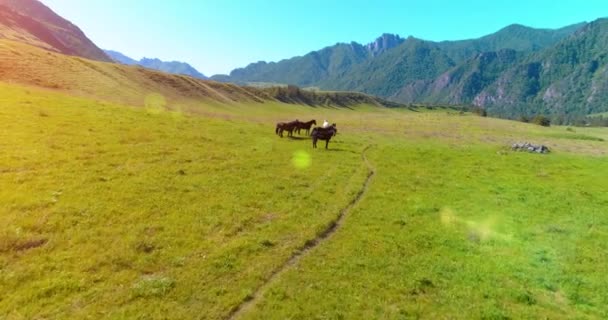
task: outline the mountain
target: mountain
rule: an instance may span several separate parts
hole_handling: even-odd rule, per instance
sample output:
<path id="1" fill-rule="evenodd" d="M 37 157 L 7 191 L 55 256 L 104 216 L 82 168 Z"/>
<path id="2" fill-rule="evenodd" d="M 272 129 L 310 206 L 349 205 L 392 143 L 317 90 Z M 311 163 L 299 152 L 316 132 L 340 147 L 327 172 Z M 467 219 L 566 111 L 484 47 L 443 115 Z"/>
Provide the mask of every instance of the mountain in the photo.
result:
<path id="1" fill-rule="evenodd" d="M 383 97 L 389 97 L 396 91 L 404 85 L 420 79 L 432 79 L 455 64 L 452 60 L 433 43 L 410 37 L 397 46 L 375 57 L 357 65 L 342 73 L 333 75 L 316 84 L 323 89 L 351 91 L 359 91 Z"/>
<path id="2" fill-rule="evenodd" d="M 105 53 L 114 61 L 122 64 L 129 65 L 136 65 L 140 62 L 127 56 L 119 52 L 111 50 L 104 50 Z"/>
<path id="3" fill-rule="evenodd" d="M 202 79 L 206 79 L 207 77 L 188 64 L 183 62 L 173 61 L 167 62 L 156 59 L 142 58 L 138 64 L 145 67 L 157 70 L 175 74 L 180 74 L 187 75 L 198 78 Z"/>
<path id="4" fill-rule="evenodd" d="M 411 102 L 420 102 L 434 104 L 471 104 L 477 95 L 486 87 L 491 84 L 499 78 L 503 72 L 522 59 L 525 55 L 520 52 L 510 49 L 504 49 L 494 52 L 486 52 L 478 53 L 472 58 L 458 65 L 443 73 L 435 79 L 427 80 L 417 80 L 403 87 L 391 97 L 393 100 Z"/>
<path id="5" fill-rule="evenodd" d="M 502 29 L 494 33 L 477 39 L 473 39 L 456 41 L 444 41 L 438 43 L 439 47 L 456 62 L 462 62 L 473 57 L 477 54 L 485 52 L 493 52 L 505 49 L 510 49 L 522 52 L 529 52 L 541 50 L 555 44 L 584 26 L 586 23 L 579 23 L 557 29 L 537 29 L 517 24 L 513 24 Z"/>
<path id="6" fill-rule="evenodd" d="M 252 82 L 265 82 L 270 83 L 293 84 L 304 87 L 316 85 L 329 78 L 337 78 L 342 76 L 352 68 L 401 44 L 405 40 L 396 35 L 384 34 L 365 46 L 355 42 L 347 43 L 338 43 L 320 50 L 311 52 L 303 56 L 270 63 L 262 61 L 251 64 L 244 68 L 235 69 L 228 75 L 215 75 L 210 79 L 220 81 L 244 84 Z"/>
<path id="7" fill-rule="evenodd" d="M 0 38 L 15 40 L 46 49 L 65 54 L 83 57 L 90 59 L 102 61 L 111 61 L 109 57 L 90 40 L 86 36 L 78 27 L 58 15 L 39 1 L 35 0 L 0 0 Z"/>
<path id="8" fill-rule="evenodd" d="M 365 47 L 369 53 L 373 56 L 377 56 L 382 53 L 400 45 L 405 40 L 397 35 L 385 33 L 372 42 L 367 44 Z"/>
<path id="9" fill-rule="evenodd" d="M 167 62 L 157 59 L 143 58 L 138 61 L 131 58 L 119 52 L 110 50 L 105 50 L 105 53 L 117 62 L 128 65 L 139 65 L 144 67 L 169 73 L 186 75 L 201 79 L 207 79 L 207 77 L 187 63 L 175 61 Z"/>
<path id="10" fill-rule="evenodd" d="M 584 26 L 555 44 L 544 49 L 526 53 L 509 49 L 493 52 L 481 53 L 451 69 L 432 80 L 418 81 L 406 85 L 390 98 L 393 100 L 410 103 L 450 104 L 471 104 L 485 108 L 491 114 L 506 117 L 516 117 L 520 115 L 546 114 L 557 115 L 583 115 L 608 111 L 608 19 L 600 19 Z"/>
<path id="11" fill-rule="evenodd" d="M 588 114 L 606 111 L 608 107 L 608 19 L 598 19 L 582 28 L 554 46 L 528 56 L 525 60 L 504 71 L 498 79 L 489 85 L 474 98 L 473 103 L 484 107 L 496 114 L 507 116 L 513 116 L 516 111 L 524 114 L 531 110 L 547 114 Z"/>
<path id="12" fill-rule="evenodd" d="M 339 75 L 343 73 L 354 65 L 366 60 L 371 56 L 370 52 L 363 46 L 355 42 L 348 44 L 340 43 L 320 50 L 311 52 L 303 56 L 280 61 L 267 63 L 262 61 L 248 65 L 247 67 L 233 70 L 229 76 L 221 75 L 217 75 L 210 78 L 213 80 L 239 83 L 256 82 L 269 82 L 276 83 L 295 84 L 301 86 L 310 86 L 332 75 Z"/>
<path id="13" fill-rule="evenodd" d="M 570 96 L 567 102 L 553 102 L 552 107 L 546 106 L 548 100 L 555 100 L 557 92 L 564 92 L 564 86 L 581 86 L 573 80 L 556 83 L 545 98 L 531 97 L 530 93 L 535 90 L 546 89 L 532 79 L 521 79 L 529 75 L 534 78 L 536 64 L 533 60 L 555 51 L 568 50 L 559 46 L 573 37 L 580 37 L 580 31 L 594 24 L 580 23 L 557 29 L 537 29 L 515 24 L 506 27 L 492 34 L 480 38 L 456 41 L 432 42 L 411 37 L 404 39 L 396 35 L 385 34 L 366 46 L 356 43 L 334 45 L 302 56 L 275 62 L 257 62 L 246 67 L 233 70 L 229 75 L 215 75 L 212 79 L 225 82 L 242 83 L 263 82 L 268 83 L 284 83 L 330 90 L 358 91 L 378 96 L 402 103 L 474 104 L 484 107 L 499 115 L 511 116 L 521 113 L 533 114 L 541 111 L 550 113 L 563 112 L 581 112 L 602 107 L 582 107 L 583 103 L 575 103 L 575 108 L 565 109 L 561 105 L 571 105 L 576 101 Z M 602 92 L 596 89 L 591 100 L 601 100 Z M 601 77 L 594 81 L 593 87 L 598 89 L 603 81 Z M 523 87 L 538 85 L 538 89 Z M 584 50 L 597 50 L 592 48 L 580 48 Z M 511 92 L 506 96 L 500 93 Z"/>

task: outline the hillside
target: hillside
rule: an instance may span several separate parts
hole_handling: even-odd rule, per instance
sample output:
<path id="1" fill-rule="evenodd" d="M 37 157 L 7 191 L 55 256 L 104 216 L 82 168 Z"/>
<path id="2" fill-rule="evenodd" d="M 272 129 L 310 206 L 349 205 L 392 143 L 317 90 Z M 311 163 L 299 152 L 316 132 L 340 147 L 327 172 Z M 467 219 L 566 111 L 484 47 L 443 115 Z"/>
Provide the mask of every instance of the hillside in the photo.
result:
<path id="1" fill-rule="evenodd" d="M 251 64 L 245 68 L 233 70 L 229 76 L 220 75 L 212 76 L 212 80 L 238 83 L 257 82 L 266 82 L 292 84 L 305 87 L 314 85 L 319 81 L 335 74 L 339 75 L 343 73 L 354 65 L 366 60 L 372 54 L 363 46 L 356 43 L 349 44 L 337 44 L 302 56 L 276 62 L 267 63 L 263 61 Z"/>
<path id="2" fill-rule="evenodd" d="M 244 68 L 235 69 L 229 75 L 215 75 L 210 78 L 218 81 L 240 83 L 244 84 L 250 82 L 265 82 L 291 84 L 301 86 L 315 86 L 331 77 L 341 77 L 354 67 L 400 45 L 405 40 L 396 35 L 384 34 L 374 41 L 365 45 L 354 42 L 349 44 L 339 43 L 307 54 L 301 57 L 297 57 L 269 63 L 262 61 L 251 64 Z M 348 90 L 357 90 L 354 87 Z M 334 89 L 327 87 L 323 89 Z"/>
<path id="3" fill-rule="evenodd" d="M 206 76 L 187 63 L 178 61 L 165 61 L 155 58 L 143 58 L 138 61 L 127 56 L 119 52 L 110 50 L 103 50 L 110 58 L 116 62 L 128 65 L 139 65 L 144 67 L 169 73 L 186 75 L 201 79 L 207 79 Z"/>
<path id="4" fill-rule="evenodd" d="M 61 17 L 37 0 L 0 0 L 0 39 L 4 38 L 18 41 L 57 52 L 70 55 L 78 56 L 90 59 L 109 62 L 110 58 L 90 40 L 86 36 L 78 27 Z"/>
<path id="5" fill-rule="evenodd" d="M 25 44 L 8 40 L 0 40 L 0 81 L 30 85 L 58 90 L 76 95 L 141 106 L 146 105 L 146 100 L 150 95 L 155 96 L 160 95 L 170 106 L 181 105 L 199 105 L 202 101 L 221 103 L 280 101 L 286 103 L 303 103 L 316 106 L 324 105 L 345 107 L 365 103 L 380 106 L 396 106 L 394 103 L 359 93 L 339 92 L 310 92 L 297 89 L 263 88 L 246 87 L 230 84 L 204 80 L 182 75 L 175 75 L 140 67 L 95 61 L 51 52 Z"/>
<path id="6" fill-rule="evenodd" d="M 451 112 L 421 112 L 364 106 L 353 108 L 318 108 L 267 101 L 223 104 L 200 102 L 196 113 L 141 108 L 77 97 L 64 92 L 0 83 L 0 162 L 0 318 L 33 319 L 308 319 L 321 316 L 328 319 L 471 318 L 605 319 L 608 315 L 603 289 L 608 285 L 603 266 L 607 264 L 608 217 L 604 214 L 608 196 L 604 189 L 608 171 L 606 128 L 575 128 L 577 132 Z M 340 128 L 328 150 L 313 148 L 305 135 L 280 139 L 273 132 L 275 121 L 294 119 L 329 119 Z M 510 151 L 504 146 L 517 141 L 537 141 L 551 147 L 552 154 L 541 155 Z"/>
<path id="7" fill-rule="evenodd" d="M 513 116 L 514 105 L 527 105 L 526 111 L 531 109 L 541 113 L 554 114 L 590 114 L 608 111 L 608 19 L 600 19 L 589 24 L 554 46 L 529 56 L 522 62 L 508 69 L 493 83 L 487 87 L 472 101 L 476 104 L 480 105 L 497 114 Z"/>
<path id="8" fill-rule="evenodd" d="M 455 61 L 461 63 L 475 56 L 480 53 L 489 52 L 494 52 L 506 49 L 509 49 L 521 52 L 534 52 L 554 45 L 558 42 L 567 37 L 585 25 L 585 23 L 579 23 L 557 29 L 538 29 L 516 24 L 508 26 L 494 33 L 477 39 L 473 39 L 456 41 L 447 41 L 439 42 L 438 46 L 445 51 L 447 55 Z"/>
<path id="9" fill-rule="evenodd" d="M 456 66 L 434 79 L 428 80 L 417 80 L 405 86 L 392 96 L 392 99 L 399 101 L 418 102 L 437 104 L 471 104 L 477 95 L 486 87 L 498 79 L 504 71 L 523 59 L 524 55 L 520 52 L 509 49 L 505 49 L 497 52 L 488 52 L 478 53 L 475 57 Z"/>
<path id="10" fill-rule="evenodd" d="M 331 76 L 317 84 L 321 88 L 325 88 L 333 90 L 350 90 L 364 92 L 382 97 L 389 97 L 402 86 L 417 80 L 433 78 L 454 65 L 454 61 L 432 43 L 411 37 L 398 46 L 379 55 L 374 58 L 353 67 L 341 74 Z"/>
<path id="11" fill-rule="evenodd" d="M 432 81 L 419 81 L 404 87 L 392 98 L 397 101 L 423 103 L 458 104 L 474 104 L 486 108 L 491 114 L 513 118 L 521 115 L 550 114 L 560 118 L 573 115 L 584 115 L 608 111 L 608 61 L 606 57 L 608 50 L 608 19 L 600 19 L 589 24 L 553 46 L 528 54 L 510 51 L 491 52 L 480 54 L 443 74 Z"/>

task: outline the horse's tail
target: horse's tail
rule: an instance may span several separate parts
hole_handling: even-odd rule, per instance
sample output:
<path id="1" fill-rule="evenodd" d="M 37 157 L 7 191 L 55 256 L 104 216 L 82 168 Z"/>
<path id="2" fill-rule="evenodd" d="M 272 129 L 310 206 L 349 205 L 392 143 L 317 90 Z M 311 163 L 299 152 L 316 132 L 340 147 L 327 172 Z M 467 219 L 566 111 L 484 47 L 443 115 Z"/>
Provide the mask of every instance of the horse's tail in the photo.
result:
<path id="1" fill-rule="evenodd" d="M 278 123 L 275 129 L 275 134 L 278 134 L 279 132 L 279 126 Z"/>

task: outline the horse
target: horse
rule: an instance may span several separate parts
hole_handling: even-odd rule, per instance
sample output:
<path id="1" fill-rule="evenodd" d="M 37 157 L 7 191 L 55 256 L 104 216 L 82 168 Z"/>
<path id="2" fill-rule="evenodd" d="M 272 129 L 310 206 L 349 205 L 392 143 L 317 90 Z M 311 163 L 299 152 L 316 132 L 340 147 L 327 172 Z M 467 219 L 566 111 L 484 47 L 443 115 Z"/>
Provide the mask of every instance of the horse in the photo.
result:
<path id="1" fill-rule="evenodd" d="M 327 128 L 316 127 L 313 129 L 311 134 L 312 138 L 313 148 L 317 148 L 317 140 L 325 140 L 326 144 L 325 148 L 328 149 L 328 144 L 331 138 L 337 134 L 337 130 L 335 122 L 334 124 Z"/>
<path id="2" fill-rule="evenodd" d="M 283 131 L 287 131 L 290 138 L 293 134 L 293 131 L 296 129 L 297 125 L 301 123 L 300 121 L 296 120 L 295 121 L 284 123 L 285 122 L 280 122 L 276 124 L 275 133 L 281 137 L 282 139 L 283 135 Z"/>
<path id="3" fill-rule="evenodd" d="M 296 130 L 298 134 L 300 134 L 300 130 L 302 129 L 306 130 L 306 133 L 307 137 L 310 133 L 310 130 L 313 124 L 316 125 L 316 120 L 313 119 L 313 120 L 306 122 L 301 122 L 297 125 Z"/>

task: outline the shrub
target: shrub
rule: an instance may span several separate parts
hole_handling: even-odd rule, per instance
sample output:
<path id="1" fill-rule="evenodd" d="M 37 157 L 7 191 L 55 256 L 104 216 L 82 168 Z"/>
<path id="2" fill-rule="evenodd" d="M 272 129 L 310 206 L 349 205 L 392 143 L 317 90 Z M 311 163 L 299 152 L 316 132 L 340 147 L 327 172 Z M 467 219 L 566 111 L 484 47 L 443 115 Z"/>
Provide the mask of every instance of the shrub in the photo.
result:
<path id="1" fill-rule="evenodd" d="M 518 120 L 521 122 L 528 123 L 530 121 L 529 118 L 523 115 L 521 115 Z"/>
<path id="2" fill-rule="evenodd" d="M 532 119 L 532 123 L 543 126 L 549 127 L 551 123 L 550 119 L 548 117 L 540 115 L 537 115 Z"/>
<path id="3" fill-rule="evenodd" d="M 480 107 L 473 107 L 472 110 L 472 112 L 482 117 L 487 117 L 487 112 L 484 108 Z"/>

